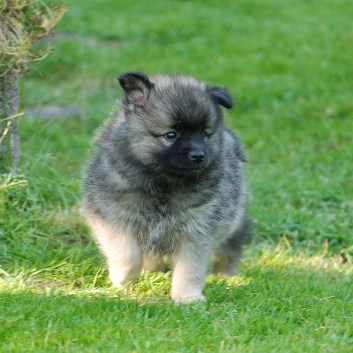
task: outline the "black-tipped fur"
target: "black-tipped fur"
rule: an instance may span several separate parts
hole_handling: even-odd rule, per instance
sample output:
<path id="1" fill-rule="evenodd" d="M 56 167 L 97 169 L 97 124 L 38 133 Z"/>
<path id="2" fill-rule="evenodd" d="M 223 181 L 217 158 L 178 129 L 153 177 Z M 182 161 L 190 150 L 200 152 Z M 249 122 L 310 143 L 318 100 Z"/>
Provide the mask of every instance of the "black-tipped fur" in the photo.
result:
<path id="1" fill-rule="evenodd" d="M 130 72 L 118 77 L 125 94 L 124 108 L 107 123 L 97 139 L 97 151 L 86 172 L 84 210 L 95 239 L 106 257 L 111 280 L 117 286 L 122 286 L 138 276 L 144 263 L 143 258 L 148 258 L 148 269 L 159 269 L 162 257 L 170 255 L 174 262 L 171 295 L 175 301 L 184 303 L 194 300 L 203 299 L 202 293 L 208 261 L 214 255 L 216 272 L 234 275 L 244 245 L 247 241 L 249 232 L 246 220 L 247 193 L 244 172 L 244 157 L 240 141 L 224 124 L 223 113 L 219 105 L 229 109 L 234 105 L 227 89 L 212 87 L 191 77 L 160 75 L 149 78 L 144 73 Z"/>

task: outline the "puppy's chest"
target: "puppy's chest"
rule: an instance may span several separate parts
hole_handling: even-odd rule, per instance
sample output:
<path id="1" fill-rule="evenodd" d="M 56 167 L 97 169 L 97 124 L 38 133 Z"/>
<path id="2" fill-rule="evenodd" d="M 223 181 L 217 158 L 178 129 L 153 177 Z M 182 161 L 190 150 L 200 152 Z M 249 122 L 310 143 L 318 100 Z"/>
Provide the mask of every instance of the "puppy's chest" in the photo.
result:
<path id="1" fill-rule="evenodd" d="M 215 210 L 215 206 L 212 200 L 206 202 L 202 202 L 201 198 L 191 198 L 190 195 L 186 195 L 182 198 L 175 197 L 171 198 L 160 196 L 144 197 L 135 194 L 118 202 L 119 206 L 115 214 L 117 217 L 116 221 L 128 229 L 138 238 L 141 245 L 146 251 L 153 253 L 165 254 L 172 253 L 181 238 L 208 237 L 211 233 L 215 222 L 214 215 L 218 213 Z"/>
<path id="2" fill-rule="evenodd" d="M 194 214 L 198 212 L 198 209 L 202 208 L 202 206 L 206 207 L 209 200 L 204 197 L 204 195 L 195 193 L 191 194 L 186 193 L 182 194 L 177 193 L 173 195 L 164 195 L 149 197 L 144 197 L 140 198 L 140 209 L 148 218 L 152 213 L 156 218 L 167 220 L 171 218 L 177 218 L 183 215 L 187 216 L 192 213 Z"/>
<path id="3" fill-rule="evenodd" d="M 155 198 L 148 200 L 144 200 L 143 204 L 142 211 L 144 213 L 148 216 L 148 215 L 153 214 L 157 217 L 160 218 L 169 218 L 176 214 L 175 213 L 179 211 L 180 208 L 178 204 L 174 203 L 166 198 L 162 197 L 157 197 L 159 198 Z"/>
<path id="4" fill-rule="evenodd" d="M 121 205 L 124 209 L 124 214 L 129 216 L 129 222 L 138 228 L 145 229 L 150 233 L 157 233 L 161 236 L 179 233 L 188 233 L 194 231 L 198 228 L 201 228 L 208 223 L 207 218 L 207 214 L 212 214 L 213 210 L 212 203 L 207 202 L 200 196 L 183 195 L 175 197 L 157 196 L 146 197 L 146 195 L 134 195 Z"/>

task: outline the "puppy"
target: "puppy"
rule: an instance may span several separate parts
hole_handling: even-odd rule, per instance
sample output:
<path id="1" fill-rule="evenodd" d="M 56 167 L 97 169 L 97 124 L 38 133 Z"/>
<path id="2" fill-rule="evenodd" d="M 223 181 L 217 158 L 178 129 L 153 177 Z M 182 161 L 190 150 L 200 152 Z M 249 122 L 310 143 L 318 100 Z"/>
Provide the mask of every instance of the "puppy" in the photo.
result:
<path id="1" fill-rule="evenodd" d="M 202 293 L 209 259 L 214 256 L 214 272 L 231 276 L 235 275 L 243 246 L 249 239 L 249 229 L 246 219 L 247 194 L 244 176 L 244 154 L 238 138 L 224 125 L 221 107 L 229 109 L 234 105 L 226 89 L 210 86 L 191 77 L 159 75 L 150 78 L 139 72 L 130 72 L 119 76 L 119 82 L 125 94 L 122 111 L 113 115 L 100 132 L 96 140 L 96 151 L 87 169 L 84 184 L 85 199 L 83 209 L 94 238 L 106 259 L 111 280 L 115 286 L 121 287 L 138 277 L 143 267 L 151 272 L 163 268 L 163 260 L 167 255 L 172 259 L 173 267 L 171 297 L 175 302 L 184 303 L 205 299 Z"/>

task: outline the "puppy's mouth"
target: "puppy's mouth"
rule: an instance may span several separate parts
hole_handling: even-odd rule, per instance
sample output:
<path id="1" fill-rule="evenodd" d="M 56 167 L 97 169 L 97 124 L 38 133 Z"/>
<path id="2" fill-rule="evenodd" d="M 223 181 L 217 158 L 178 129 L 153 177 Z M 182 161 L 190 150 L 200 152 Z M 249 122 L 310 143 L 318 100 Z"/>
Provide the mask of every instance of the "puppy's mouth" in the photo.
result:
<path id="1" fill-rule="evenodd" d="M 180 175 L 198 175 L 203 173 L 205 169 L 206 168 L 201 167 L 183 168 L 175 167 L 173 167 L 169 170 L 171 174 Z"/>
<path id="2" fill-rule="evenodd" d="M 168 166 L 168 171 L 170 174 L 184 176 L 195 176 L 199 175 L 203 173 L 207 167 L 207 166 L 200 165 L 196 165 L 194 166 L 185 167 L 179 166 Z"/>

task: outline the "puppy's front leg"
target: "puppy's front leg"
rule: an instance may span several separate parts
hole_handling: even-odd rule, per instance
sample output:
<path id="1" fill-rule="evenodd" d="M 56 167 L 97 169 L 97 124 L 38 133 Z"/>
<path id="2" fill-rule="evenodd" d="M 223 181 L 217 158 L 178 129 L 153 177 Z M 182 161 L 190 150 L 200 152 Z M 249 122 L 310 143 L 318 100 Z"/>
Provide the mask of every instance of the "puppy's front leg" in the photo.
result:
<path id="1" fill-rule="evenodd" d="M 135 237 L 125 230 L 119 229 L 107 223 L 108 222 L 99 216 L 95 215 L 88 218 L 88 222 L 91 227 L 95 239 L 106 258 L 109 271 L 109 276 L 111 280 L 116 287 L 124 287 L 129 282 L 137 278 L 141 272 L 142 266 L 142 250 Z"/>
<path id="2" fill-rule="evenodd" d="M 210 251 L 208 247 L 191 241 L 182 241 L 177 251 L 174 256 L 174 267 L 172 279 L 171 298 L 178 303 L 187 303 L 198 300 L 206 300 L 202 293 L 204 285 L 207 268 L 207 265 Z"/>

